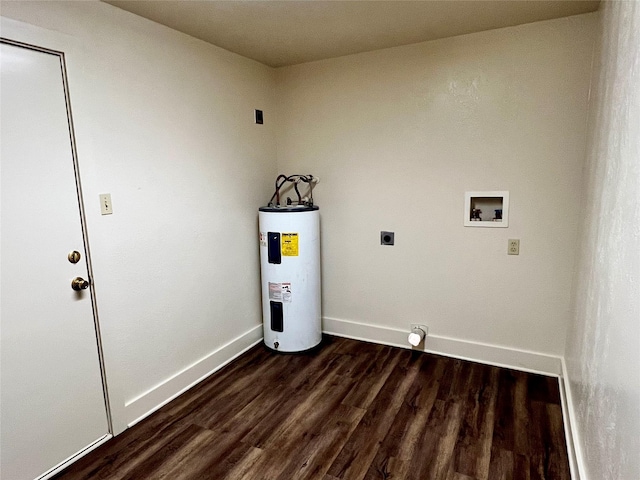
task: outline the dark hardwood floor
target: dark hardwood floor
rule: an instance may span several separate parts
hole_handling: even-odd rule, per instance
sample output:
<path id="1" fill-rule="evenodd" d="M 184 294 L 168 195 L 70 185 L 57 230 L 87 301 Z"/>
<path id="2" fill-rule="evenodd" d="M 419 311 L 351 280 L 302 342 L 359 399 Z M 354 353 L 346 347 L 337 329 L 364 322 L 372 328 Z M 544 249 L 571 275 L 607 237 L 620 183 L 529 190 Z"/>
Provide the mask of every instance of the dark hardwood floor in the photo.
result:
<path id="1" fill-rule="evenodd" d="M 321 349 L 300 355 L 274 354 L 260 344 L 171 403 L 63 471 L 56 480 L 87 479 L 316 479 L 320 480 L 377 479 L 466 480 L 478 479 L 557 480 L 570 479 L 557 379 L 418 352 L 335 337 L 326 337 Z"/>

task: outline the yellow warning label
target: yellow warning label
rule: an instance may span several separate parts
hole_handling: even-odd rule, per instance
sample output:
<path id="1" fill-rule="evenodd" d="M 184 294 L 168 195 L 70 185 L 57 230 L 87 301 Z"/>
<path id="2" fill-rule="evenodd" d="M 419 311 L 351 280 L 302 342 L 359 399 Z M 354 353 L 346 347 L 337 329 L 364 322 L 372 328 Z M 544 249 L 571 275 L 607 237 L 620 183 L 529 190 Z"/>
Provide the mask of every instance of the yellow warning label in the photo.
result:
<path id="1" fill-rule="evenodd" d="M 282 256 L 298 256 L 298 233 L 282 233 Z"/>

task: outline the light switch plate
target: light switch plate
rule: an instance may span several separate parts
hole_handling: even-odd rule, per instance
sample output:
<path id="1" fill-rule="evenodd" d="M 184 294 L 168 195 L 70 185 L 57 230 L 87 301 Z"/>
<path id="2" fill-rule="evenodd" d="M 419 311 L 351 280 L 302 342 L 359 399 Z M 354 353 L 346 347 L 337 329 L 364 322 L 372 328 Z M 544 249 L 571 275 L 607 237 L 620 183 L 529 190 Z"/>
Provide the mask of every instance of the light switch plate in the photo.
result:
<path id="1" fill-rule="evenodd" d="M 113 213 L 112 208 L 111 195 L 109 194 L 100 194 L 99 196 L 100 200 L 101 212 L 102 215 L 109 215 Z"/>

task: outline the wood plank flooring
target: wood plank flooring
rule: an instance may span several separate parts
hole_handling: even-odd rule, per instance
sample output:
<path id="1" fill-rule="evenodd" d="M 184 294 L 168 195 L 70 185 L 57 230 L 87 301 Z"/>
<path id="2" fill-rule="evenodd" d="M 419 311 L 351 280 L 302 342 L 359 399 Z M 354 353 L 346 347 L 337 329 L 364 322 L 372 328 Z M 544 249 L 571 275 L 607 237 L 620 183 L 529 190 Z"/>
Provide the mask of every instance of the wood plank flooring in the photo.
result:
<path id="1" fill-rule="evenodd" d="M 276 354 L 259 345 L 166 406 L 63 471 L 56 480 L 128 479 L 250 479 L 385 480 L 396 479 L 445 480 L 570 480 L 557 379 L 418 352 L 335 337 L 325 337 L 322 347 L 313 352 L 297 355 Z"/>

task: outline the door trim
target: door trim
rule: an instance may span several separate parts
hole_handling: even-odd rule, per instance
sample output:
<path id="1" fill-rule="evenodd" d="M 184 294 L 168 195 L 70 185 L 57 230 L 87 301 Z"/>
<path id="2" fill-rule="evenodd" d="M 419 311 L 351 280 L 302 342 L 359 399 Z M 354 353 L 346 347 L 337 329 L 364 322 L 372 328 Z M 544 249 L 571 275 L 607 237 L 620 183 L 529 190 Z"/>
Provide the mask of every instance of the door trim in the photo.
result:
<path id="1" fill-rule="evenodd" d="M 88 452 L 113 436 L 113 424 L 107 383 L 106 370 L 103 352 L 101 333 L 98 314 L 97 301 L 93 279 L 93 273 L 85 214 L 74 128 L 68 82 L 65 56 L 64 52 L 50 49 L 2 37 L 0 37 L 0 43 L 18 47 L 55 56 L 59 58 L 64 93 L 70 144 L 74 171 L 76 190 L 85 255 L 90 287 L 90 294 L 99 364 L 107 424 L 108 433 L 42 476 L 40 478 L 44 479 L 63 465 Z"/>

